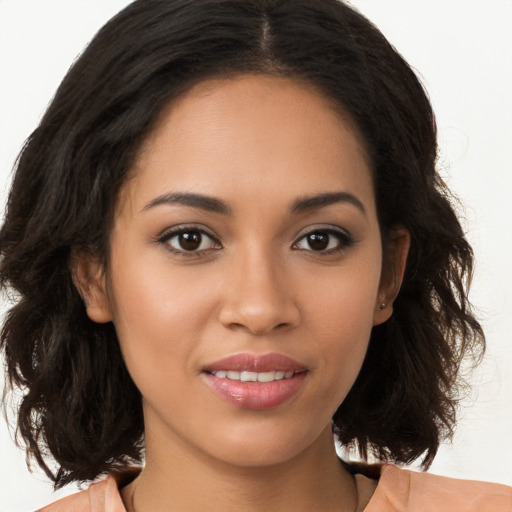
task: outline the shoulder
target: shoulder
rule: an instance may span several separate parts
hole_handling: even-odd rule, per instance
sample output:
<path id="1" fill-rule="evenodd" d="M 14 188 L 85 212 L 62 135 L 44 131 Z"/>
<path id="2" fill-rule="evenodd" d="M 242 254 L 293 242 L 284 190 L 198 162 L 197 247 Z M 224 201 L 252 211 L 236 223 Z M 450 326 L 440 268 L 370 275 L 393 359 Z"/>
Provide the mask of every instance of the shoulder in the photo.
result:
<path id="1" fill-rule="evenodd" d="M 118 487 L 118 483 L 114 477 L 109 476 L 100 482 L 92 484 L 85 490 L 64 498 L 46 507 L 40 509 L 36 512 L 127 512 L 122 502 Z"/>
<path id="2" fill-rule="evenodd" d="M 418 473 L 388 465 L 380 467 L 380 476 L 377 484 L 371 484 L 370 479 L 362 478 L 358 480 L 358 490 L 373 494 L 363 512 L 512 512 L 512 488 L 504 485 L 476 481 L 455 479 L 424 473 Z M 67 497 L 39 510 L 38 512 L 126 512 L 118 490 L 118 482 L 110 476 L 100 482 L 93 484 L 86 490 Z M 377 476 L 374 471 L 371 477 Z"/>
<path id="3" fill-rule="evenodd" d="M 476 481 L 455 479 L 426 473 L 418 473 L 388 465 L 384 465 L 381 469 L 379 481 L 374 493 L 364 512 L 512 512 L 512 488 L 505 485 Z"/>

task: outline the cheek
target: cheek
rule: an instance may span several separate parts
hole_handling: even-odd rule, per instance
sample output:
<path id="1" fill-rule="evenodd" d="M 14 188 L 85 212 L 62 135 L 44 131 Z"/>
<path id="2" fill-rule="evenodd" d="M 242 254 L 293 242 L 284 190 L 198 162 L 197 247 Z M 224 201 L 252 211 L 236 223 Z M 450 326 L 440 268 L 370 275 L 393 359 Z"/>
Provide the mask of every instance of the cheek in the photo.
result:
<path id="1" fill-rule="evenodd" d="M 369 251 L 368 255 L 351 264 L 339 269 L 337 273 L 326 276 L 323 280 L 317 275 L 315 280 L 316 286 L 310 286 L 311 293 L 308 299 L 308 307 L 304 308 L 310 325 L 314 325 L 315 336 L 310 340 L 315 346 L 315 352 L 320 355 L 322 370 L 329 376 L 323 393 L 333 397 L 334 402 L 341 402 L 357 377 L 366 353 L 372 329 L 380 278 L 380 253 Z"/>
<path id="2" fill-rule="evenodd" d="M 369 306 L 366 298 L 353 294 L 343 301 L 339 295 L 336 301 L 325 303 L 323 309 L 321 301 L 317 305 L 317 336 L 315 336 L 316 352 L 321 355 L 323 364 L 329 369 L 331 375 L 335 378 L 341 378 L 343 388 L 350 386 L 355 379 L 359 371 L 366 353 L 373 323 L 373 308 Z"/>
<path id="3" fill-rule="evenodd" d="M 169 375 L 169 364 L 175 364 L 177 369 L 186 368 L 191 365 L 191 355 L 201 336 L 212 308 L 213 297 L 209 287 L 197 279 L 193 279 L 185 272 L 173 271 L 165 258 L 137 258 L 136 254 L 129 259 L 112 257 L 112 271 L 109 294 L 114 316 L 114 322 L 126 364 L 135 381 L 146 378 L 156 378 L 156 370 L 163 370 L 158 374 Z"/>
<path id="4" fill-rule="evenodd" d="M 360 251 L 355 257 L 348 258 L 345 264 L 336 269 L 310 274 L 309 281 L 305 287 L 308 291 L 307 298 L 308 303 L 304 308 L 306 314 L 314 316 L 320 324 L 324 325 L 327 332 L 338 333 L 344 337 L 360 340 L 363 333 L 369 333 L 373 324 L 373 319 L 379 290 L 381 262 L 380 249 L 377 245 L 373 250 Z"/>

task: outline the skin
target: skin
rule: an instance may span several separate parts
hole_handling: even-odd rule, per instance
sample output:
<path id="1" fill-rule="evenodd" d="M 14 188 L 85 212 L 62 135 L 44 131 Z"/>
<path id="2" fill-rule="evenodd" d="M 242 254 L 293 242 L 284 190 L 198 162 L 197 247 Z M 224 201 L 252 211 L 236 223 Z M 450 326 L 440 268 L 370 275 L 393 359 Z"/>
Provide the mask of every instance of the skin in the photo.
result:
<path id="1" fill-rule="evenodd" d="M 353 511 L 365 504 L 357 501 L 353 479 L 341 466 L 335 454 L 330 424 L 332 415 L 348 393 L 362 365 L 372 327 L 387 320 L 392 314 L 392 301 L 398 292 L 408 247 L 408 233 L 396 229 L 390 245 L 390 268 L 382 270 L 382 245 L 369 162 L 358 134 L 349 121 L 336 113 L 327 99 L 310 87 L 277 77 L 249 76 L 203 82 L 169 105 L 143 146 L 130 179 L 122 189 L 111 237 L 111 259 L 106 272 L 92 256 L 79 257 L 75 272 L 92 321 L 114 322 L 127 366 L 143 397 L 146 438 L 146 466 L 140 477 L 121 492 L 128 511 L 281 510 Z M 309 370 L 298 393 L 280 406 L 258 412 L 237 407 L 217 396 L 205 382 L 204 366 L 225 357 L 240 353 L 261 354 L 280 353 L 300 362 Z M 207 211 L 199 207 L 162 201 L 163 194 L 192 193 L 216 197 L 230 208 L 230 214 Z M 342 191 L 355 198 L 297 212 L 290 211 L 294 202 L 315 195 Z M 206 230 L 198 251 L 184 251 L 177 236 L 161 238 L 176 226 Z M 313 248 L 305 235 L 313 231 L 326 239 L 326 229 L 343 230 L 350 238 L 327 235 L 328 249 Z"/>

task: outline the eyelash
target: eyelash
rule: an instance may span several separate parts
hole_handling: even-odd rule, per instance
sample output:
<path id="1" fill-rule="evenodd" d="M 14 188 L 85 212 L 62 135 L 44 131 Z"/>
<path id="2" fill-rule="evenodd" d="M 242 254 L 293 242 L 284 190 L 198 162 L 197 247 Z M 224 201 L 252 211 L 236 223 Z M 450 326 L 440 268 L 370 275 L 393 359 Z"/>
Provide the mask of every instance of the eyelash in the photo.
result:
<path id="1" fill-rule="evenodd" d="M 351 247 L 355 242 L 354 238 L 344 230 L 332 228 L 320 228 L 311 229 L 300 237 L 292 246 L 295 247 L 302 241 L 313 235 L 321 234 L 336 238 L 338 242 L 337 247 L 326 250 L 316 251 L 312 249 L 298 249 L 326 256 L 340 253 Z M 328 243 L 330 246 L 330 239 Z"/>
<path id="2" fill-rule="evenodd" d="M 184 227 L 174 228 L 164 233 L 155 240 L 160 244 L 166 245 L 167 250 L 181 257 L 199 257 L 208 251 L 221 249 L 222 246 L 217 238 L 204 229 L 192 226 L 182 226 Z M 302 251 L 309 252 L 323 256 L 337 254 L 342 252 L 351 247 L 355 242 L 354 238 L 344 230 L 332 228 L 319 228 L 311 229 L 299 237 L 292 247 Z M 212 244 L 219 246 L 202 249 L 187 250 L 174 247 L 170 244 L 171 240 L 184 234 L 193 234 L 199 234 L 201 238 L 199 248 L 203 243 L 203 237 L 205 236 L 210 239 Z M 299 243 L 304 240 L 313 235 L 319 235 L 317 234 L 326 235 L 336 238 L 338 242 L 336 247 L 325 250 L 304 249 L 298 248 Z M 331 244 L 331 240 L 328 240 L 327 248 Z"/>
<path id="3" fill-rule="evenodd" d="M 174 228 L 165 232 L 157 238 L 157 243 L 164 245 L 166 245 L 167 250 L 181 257 L 197 257 L 203 255 L 205 251 L 216 250 L 220 249 L 221 245 L 218 239 L 204 229 L 192 226 L 182 226 L 184 227 Z M 207 236 L 213 243 L 220 246 L 216 248 L 210 248 L 198 250 L 192 250 L 188 251 L 185 249 L 178 249 L 171 246 L 170 242 L 172 239 L 184 234 L 191 234 L 193 233 L 198 234 L 202 237 Z M 201 246 L 203 242 L 201 239 Z"/>

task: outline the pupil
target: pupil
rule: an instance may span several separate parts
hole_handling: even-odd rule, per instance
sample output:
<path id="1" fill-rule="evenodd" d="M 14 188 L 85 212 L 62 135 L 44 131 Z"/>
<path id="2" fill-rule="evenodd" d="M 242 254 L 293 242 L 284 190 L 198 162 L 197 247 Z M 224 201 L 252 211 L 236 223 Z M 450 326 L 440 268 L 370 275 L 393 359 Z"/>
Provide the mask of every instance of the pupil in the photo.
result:
<path id="1" fill-rule="evenodd" d="M 201 234 L 197 232 L 187 232 L 179 234 L 179 243 L 181 247 L 185 250 L 190 251 L 196 250 L 200 246 L 201 242 Z"/>
<path id="2" fill-rule="evenodd" d="M 329 238 L 327 234 L 323 233 L 313 233 L 308 236 L 308 243 L 311 249 L 319 251 L 327 248 L 329 243 Z"/>

